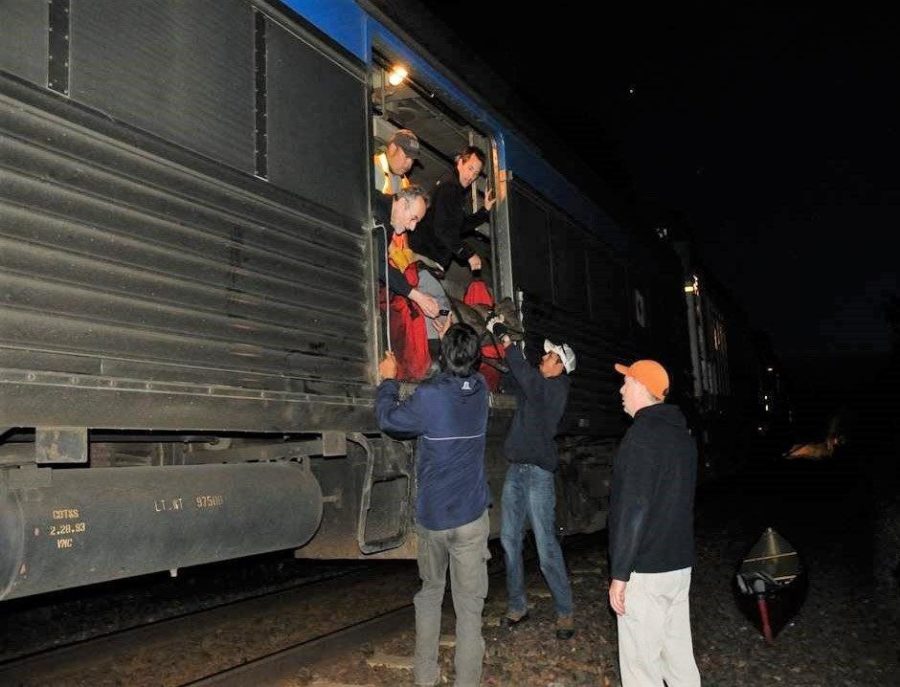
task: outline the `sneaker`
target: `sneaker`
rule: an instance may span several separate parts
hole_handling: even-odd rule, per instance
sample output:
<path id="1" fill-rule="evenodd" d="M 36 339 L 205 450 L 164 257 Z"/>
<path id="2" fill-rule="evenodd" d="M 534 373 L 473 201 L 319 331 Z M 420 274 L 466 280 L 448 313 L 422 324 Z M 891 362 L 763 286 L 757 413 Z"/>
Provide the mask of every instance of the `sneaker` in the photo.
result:
<path id="1" fill-rule="evenodd" d="M 503 621 L 504 627 L 511 628 L 529 619 L 529 613 L 526 611 L 519 613 L 510 613 L 506 615 Z"/>
<path id="2" fill-rule="evenodd" d="M 556 637 L 561 640 L 567 640 L 572 638 L 574 634 L 574 623 L 573 618 L 570 614 L 565 616 L 558 616 L 556 623 Z"/>

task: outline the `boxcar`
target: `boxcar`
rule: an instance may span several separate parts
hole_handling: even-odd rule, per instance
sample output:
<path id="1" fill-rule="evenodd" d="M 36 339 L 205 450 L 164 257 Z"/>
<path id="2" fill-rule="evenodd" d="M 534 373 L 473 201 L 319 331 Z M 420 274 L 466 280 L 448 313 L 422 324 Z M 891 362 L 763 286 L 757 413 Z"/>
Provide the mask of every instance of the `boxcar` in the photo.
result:
<path id="1" fill-rule="evenodd" d="M 281 549 L 309 558 L 413 557 L 414 446 L 380 435 L 371 412 L 384 327 L 376 302 L 371 164 L 373 152 L 399 127 L 415 129 L 424 152 L 412 179 L 428 187 L 451 165 L 456 149 L 478 143 L 490 153 L 484 175 L 472 189 L 473 208 L 490 186 L 500 197 L 490 219 L 469 242 L 490 267 L 485 272 L 497 298 L 510 297 L 521 310 L 531 355 L 544 337 L 569 341 L 580 360 L 560 438 L 559 523 L 568 532 L 603 528 L 612 454 L 624 426 L 613 363 L 653 355 L 668 365 L 681 401 L 693 402 L 703 356 L 692 347 L 684 290 L 687 271 L 668 241 L 614 216 L 595 192 L 596 179 L 559 162 L 562 150 L 548 151 L 535 125 L 492 103 L 490 93 L 471 84 L 471 61 L 454 63 L 431 32 L 427 48 L 391 3 L 222 0 L 120 2 L 116 0 L 1 0 L 0 30 L 0 600 Z M 493 530 L 499 530 L 499 492 L 506 463 L 500 449 L 515 403 L 509 395 L 493 394 L 487 462 L 495 501 Z M 444 283 L 459 298 L 469 273 L 456 265 Z M 395 86 L 385 76 L 394 63 L 404 63 L 411 77 Z"/>

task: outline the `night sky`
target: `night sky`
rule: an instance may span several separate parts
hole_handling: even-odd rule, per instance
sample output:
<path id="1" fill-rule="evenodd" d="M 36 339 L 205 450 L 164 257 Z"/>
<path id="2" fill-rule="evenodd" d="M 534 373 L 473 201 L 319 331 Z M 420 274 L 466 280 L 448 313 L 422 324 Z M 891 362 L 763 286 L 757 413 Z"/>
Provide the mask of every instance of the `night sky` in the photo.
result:
<path id="1" fill-rule="evenodd" d="M 791 9 L 723 3 L 687 12 L 680 2 L 662 10 L 639 3 L 591 5 L 589 15 L 584 3 L 553 3 L 556 13 L 542 12 L 527 21 L 541 31 L 513 32 L 504 28 L 508 14 L 519 10 L 520 3 L 426 3 L 486 62 L 492 66 L 619 195 L 656 217 L 680 217 L 690 226 L 706 261 L 743 304 L 757 328 L 769 332 L 780 354 L 789 362 L 888 352 L 889 338 L 883 308 L 885 298 L 899 291 L 892 235 L 900 225 L 900 174 L 898 170 L 898 16 L 861 11 L 862 5 L 842 5 L 843 13 L 829 14 L 819 6 Z"/>

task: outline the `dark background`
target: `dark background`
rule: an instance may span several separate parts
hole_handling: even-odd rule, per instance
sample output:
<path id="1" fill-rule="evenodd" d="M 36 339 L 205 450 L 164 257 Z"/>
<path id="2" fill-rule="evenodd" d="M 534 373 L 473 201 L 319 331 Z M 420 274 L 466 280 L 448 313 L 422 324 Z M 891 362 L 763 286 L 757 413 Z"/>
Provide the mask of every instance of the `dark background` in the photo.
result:
<path id="1" fill-rule="evenodd" d="M 842 406 L 878 394 L 892 347 L 887 314 L 899 291 L 893 235 L 900 226 L 897 89 L 900 24 L 896 11 L 886 14 L 864 4 L 844 5 L 836 12 L 818 6 L 792 7 L 720 3 L 703 6 L 558 2 L 528 14 L 518 2 L 425 2 L 431 13 L 456 33 L 460 49 L 481 58 L 581 159 L 601 176 L 613 193 L 649 224 L 678 225 L 690 230 L 705 261 L 745 307 L 753 324 L 769 334 L 788 372 L 799 419 L 813 431 Z M 514 24 L 532 28 L 513 32 Z"/>

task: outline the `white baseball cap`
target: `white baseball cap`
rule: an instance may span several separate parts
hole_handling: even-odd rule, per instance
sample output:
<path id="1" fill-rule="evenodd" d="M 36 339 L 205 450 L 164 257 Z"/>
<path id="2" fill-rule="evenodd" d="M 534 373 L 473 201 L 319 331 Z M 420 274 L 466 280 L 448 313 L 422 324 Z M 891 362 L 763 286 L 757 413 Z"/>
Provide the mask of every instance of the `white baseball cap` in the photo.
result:
<path id="1" fill-rule="evenodd" d="M 563 365 L 566 372 L 570 375 L 576 368 L 576 357 L 572 348 L 566 343 L 556 344 L 545 338 L 544 345 L 544 352 L 555 352 L 559 357 Z"/>

